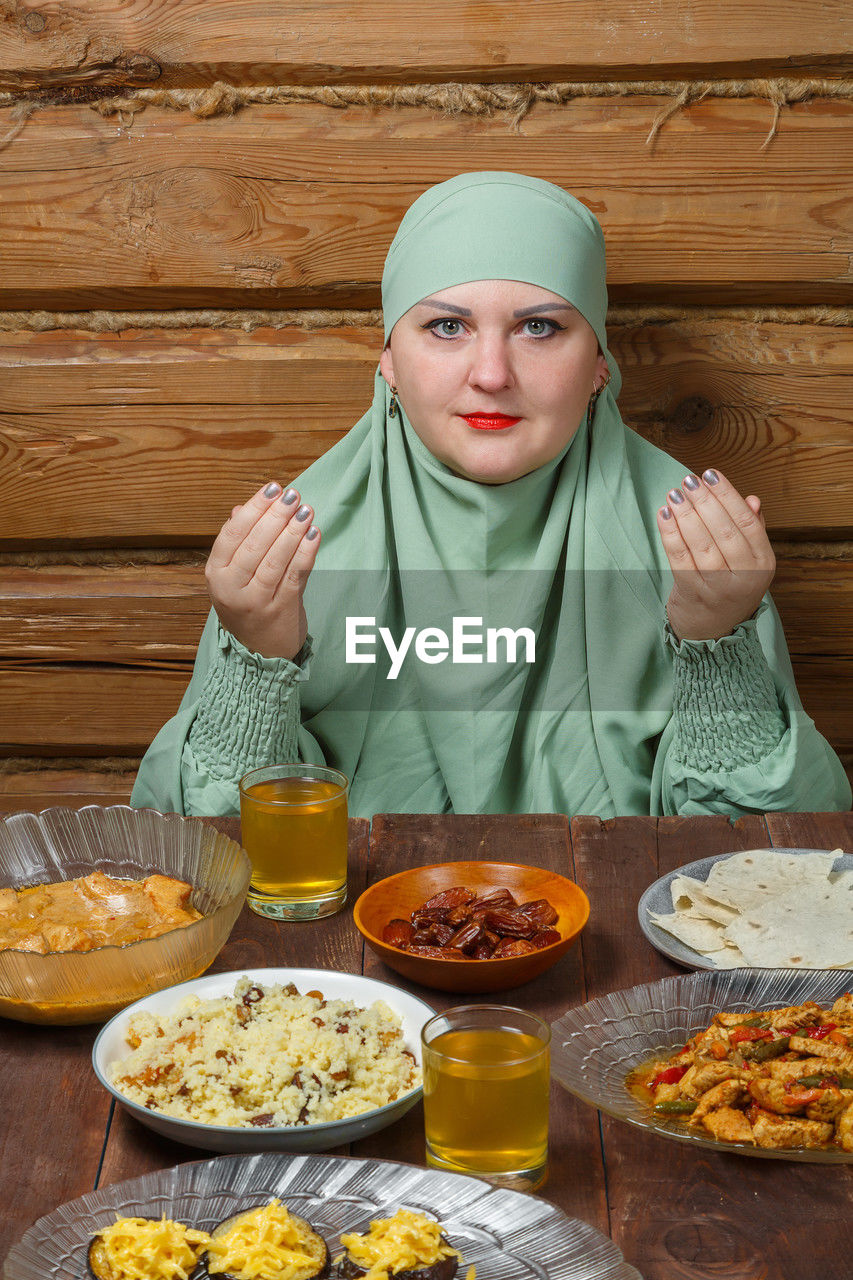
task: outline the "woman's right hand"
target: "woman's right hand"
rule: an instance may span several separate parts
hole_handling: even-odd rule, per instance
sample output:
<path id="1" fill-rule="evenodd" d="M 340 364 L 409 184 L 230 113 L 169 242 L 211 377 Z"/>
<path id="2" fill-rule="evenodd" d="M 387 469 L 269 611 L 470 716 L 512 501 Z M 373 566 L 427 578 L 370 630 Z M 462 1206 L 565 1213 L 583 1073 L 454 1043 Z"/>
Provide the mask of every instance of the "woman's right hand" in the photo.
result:
<path id="1" fill-rule="evenodd" d="M 302 595 L 320 545 L 320 530 L 312 524 L 313 512 L 310 506 L 300 504 L 299 493 L 291 487 L 284 493 L 275 481 L 256 493 L 244 506 L 236 506 L 214 542 L 205 570 L 210 599 L 223 627 L 248 649 L 265 657 L 293 659 L 305 643 L 308 625 Z"/>

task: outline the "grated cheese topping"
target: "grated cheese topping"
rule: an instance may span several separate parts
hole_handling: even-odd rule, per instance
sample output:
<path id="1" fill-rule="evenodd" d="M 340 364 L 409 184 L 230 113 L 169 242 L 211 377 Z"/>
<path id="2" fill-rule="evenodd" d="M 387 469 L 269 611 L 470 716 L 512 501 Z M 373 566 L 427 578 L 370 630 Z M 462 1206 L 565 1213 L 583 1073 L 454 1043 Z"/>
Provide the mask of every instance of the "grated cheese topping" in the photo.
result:
<path id="1" fill-rule="evenodd" d="M 97 1233 L 93 1242 L 100 1266 L 107 1270 L 112 1280 L 186 1280 L 197 1265 L 200 1255 L 211 1240 L 208 1233 L 192 1229 L 164 1217 L 159 1221 L 140 1218 L 117 1218 L 116 1222 Z"/>
<path id="2" fill-rule="evenodd" d="M 325 1260 L 326 1248 L 320 1236 L 314 1233 L 306 1239 L 306 1225 L 303 1220 L 291 1214 L 277 1198 L 269 1204 L 239 1216 L 231 1226 L 214 1234 L 208 1246 L 207 1268 L 210 1273 L 226 1272 L 239 1280 L 306 1280 L 316 1275 Z"/>
<path id="3" fill-rule="evenodd" d="M 369 1233 L 364 1234 L 352 1233 L 341 1236 L 341 1242 L 353 1262 L 359 1266 L 368 1268 L 363 1280 L 388 1280 L 401 1271 L 418 1269 L 454 1256 L 461 1261 L 461 1254 L 449 1244 L 443 1234 L 440 1224 L 419 1213 L 400 1208 L 391 1218 L 371 1220 Z M 474 1280 L 474 1267 L 468 1270 L 467 1280 Z"/>

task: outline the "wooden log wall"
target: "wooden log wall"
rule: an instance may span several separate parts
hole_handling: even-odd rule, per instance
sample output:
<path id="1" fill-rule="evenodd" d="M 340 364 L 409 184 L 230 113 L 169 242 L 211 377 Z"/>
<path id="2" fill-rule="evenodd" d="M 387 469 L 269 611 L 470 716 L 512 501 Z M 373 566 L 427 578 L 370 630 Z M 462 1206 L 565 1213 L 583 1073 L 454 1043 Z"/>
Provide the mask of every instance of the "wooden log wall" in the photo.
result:
<path id="1" fill-rule="evenodd" d="M 838 0 L 744 6 L 729 0 L 659 0 L 652 17 L 640 2 L 473 0 L 459 7 L 311 0 L 294 7 L 255 0 L 0 0 L 0 808 L 35 808 L 72 793 L 83 803 L 127 798 L 140 754 L 180 701 L 207 606 L 202 569 L 207 547 L 232 506 L 272 476 L 285 483 L 339 439 L 366 407 L 381 343 L 379 283 L 384 255 L 402 212 L 426 186 L 468 169 L 511 168 L 563 184 L 597 213 L 608 241 L 611 345 L 623 370 L 625 420 L 695 470 L 718 464 L 743 490 L 760 493 L 779 561 L 775 589 L 805 706 L 848 763 L 853 764 L 853 521 L 850 195 L 853 145 L 847 4 Z"/>

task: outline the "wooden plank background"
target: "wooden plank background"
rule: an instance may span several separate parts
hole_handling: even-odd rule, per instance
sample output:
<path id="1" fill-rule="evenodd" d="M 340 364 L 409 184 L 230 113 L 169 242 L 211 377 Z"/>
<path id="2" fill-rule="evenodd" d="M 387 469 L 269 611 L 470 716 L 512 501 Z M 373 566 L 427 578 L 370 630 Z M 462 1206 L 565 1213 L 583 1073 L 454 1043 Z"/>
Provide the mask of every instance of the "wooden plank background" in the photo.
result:
<path id="1" fill-rule="evenodd" d="M 453 118 L 425 108 L 335 109 L 315 103 L 247 107 L 236 115 L 206 119 L 150 106 L 129 129 L 84 107 L 51 108 L 32 115 L 15 144 L 0 152 L 4 212 L 0 306 L 6 308 L 377 306 L 384 253 L 405 210 L 426 186 L 471 169 L 516 169 L 564 185 L 591 207 L 603 225 L 608 247 L 608 281 L 612 300 L 846 303 L 853 295 L 849 239 L 845 239 L 853 193 L 853 136 L 849 101 L 822 101 L 789 107 L 772 146 L 760 151 L 773 117 L 766 101 L 707 99 L 669 121 L 651 150 L 645 139 L 665 100 L 606 97 L 557 106 L 538 105 L 514 132 L 509 118 Z"/>
<path id="2" fill-rule="evenodd" d="M 268 476 L 289 481 L 342 436 L 369 404 L 382 337 L 380 328 L 352 327 L 344 329 L 202 330 L 168 333 L 134 330 L 118 334 L 28 333 L 0 336 L 0 419 L 7 444 L 0 458 L 0 541 L 10 550 L 36 545 L 208 545 L 235 502 L 243 500 Z M 853 537 L 853 468 L 851 464 L 853 348 L 833 326 L 698 320 L 666 325 L 610 325 L 611 346 L 626 380 L 620 403 L 625 420 L 694 470 L 718 465 L 737 485 L 761 495 L 769 528 L 781 539 L 807 531 Z"/>
<path id="3" fill-rule="evenodd" d="M 0 0 L 0 189 L 0 797 L 8 807 L 36 807 L 63 792 L 88 800 L 126 799 L 139 755 L 181 698 L 207 606 L 202 570 L 206 550 L 229 509 L 269 478 L 289 481 L 337 440 L 367 407 L 382 337 L 375 318 L 383 258 L 401 213 L 426 186 L 468 169 L 509 168 L 545 177 L 574 191 L 601 219 L 608 245 L 611 345 L 623 371 L 622 415 L 640 432 L 694 469 L 718 465 L 745 491 L 760 493 L 779 561 L 775 586 L 805 707 L 853 768 L 853 491 L 849 322 L 853 153 L 850 98 L 817 77 L 838 77 L 846 65 L 850 16 L 842 0 L 751 6 L 617 0 L 606 11 L 586 0 L 521 7 L 503 0 L 424 10 L 421 5 L 307 1 L 287 8 L 260 0 Z M 586 97 L 535 105 L 514 129 L 510 111 L 442 110 L 492 86 L 537 87 L 587 81 Z M 668 120 L 652 145 L 647 136 L 671 101 L 666 80 L 718 86 Z M 306 100 L 239 103 L 289 84 Z M 786 76 L 742 95 L 732 76 Z M 773 95 L 793 98 L 769 142 Z M 122 114 L 100 114 L 113 91 L 126 97 Z M 344 100 L 333 86 L 366 86 Z M 389 101 L 390 84 L 410 105 Z"/>
<path id="4" fill-rule="evenodd" d="M 417 0 L 309 0 L 283 5 L 272 0 L 156 0 L 1 0 L 0 57 L 3 87 L 35 87 L 104 82 L 163 85 L 300 83 L 605 79 L 640 75 L 648 78 L 706 74 L 791 74 L 792 69 L 839 70 L 849 63 L 849 10 L 844 0 L 801 0 L 796 6 L 764 0 L 746 7 L 737 0 L 719 0 L 719 4 L 660 0 L 650 7 L 632 0 L 540 0 L 529 6 L 511 0 L 466 0 L 466 4 L 425 5 Z"/>

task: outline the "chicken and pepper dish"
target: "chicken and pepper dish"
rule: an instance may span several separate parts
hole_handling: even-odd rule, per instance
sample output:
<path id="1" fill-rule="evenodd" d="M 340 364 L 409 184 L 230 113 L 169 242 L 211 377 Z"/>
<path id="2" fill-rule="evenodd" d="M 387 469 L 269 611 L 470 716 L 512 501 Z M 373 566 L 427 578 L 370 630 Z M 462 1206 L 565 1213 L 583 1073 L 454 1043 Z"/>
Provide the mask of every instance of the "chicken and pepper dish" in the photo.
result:
<path id="1" fill-rule="evenodd" d="M 722 1142 L 744 1143 L 763 1148 L 815 1148 L 853 1150 L 853 994 L 847 992 L 826 1011 L 814 1002 L 773 1010 L 716 1014 L 710 1026 L 691 1038 L 685 1046 L 665 1059 L 659 1058 L 632 1071 L 626 1082 L 631 1092 L 649 1102 L 658 1116 L 682 1118 L 688 1127 L 703 1130 Z"/>

